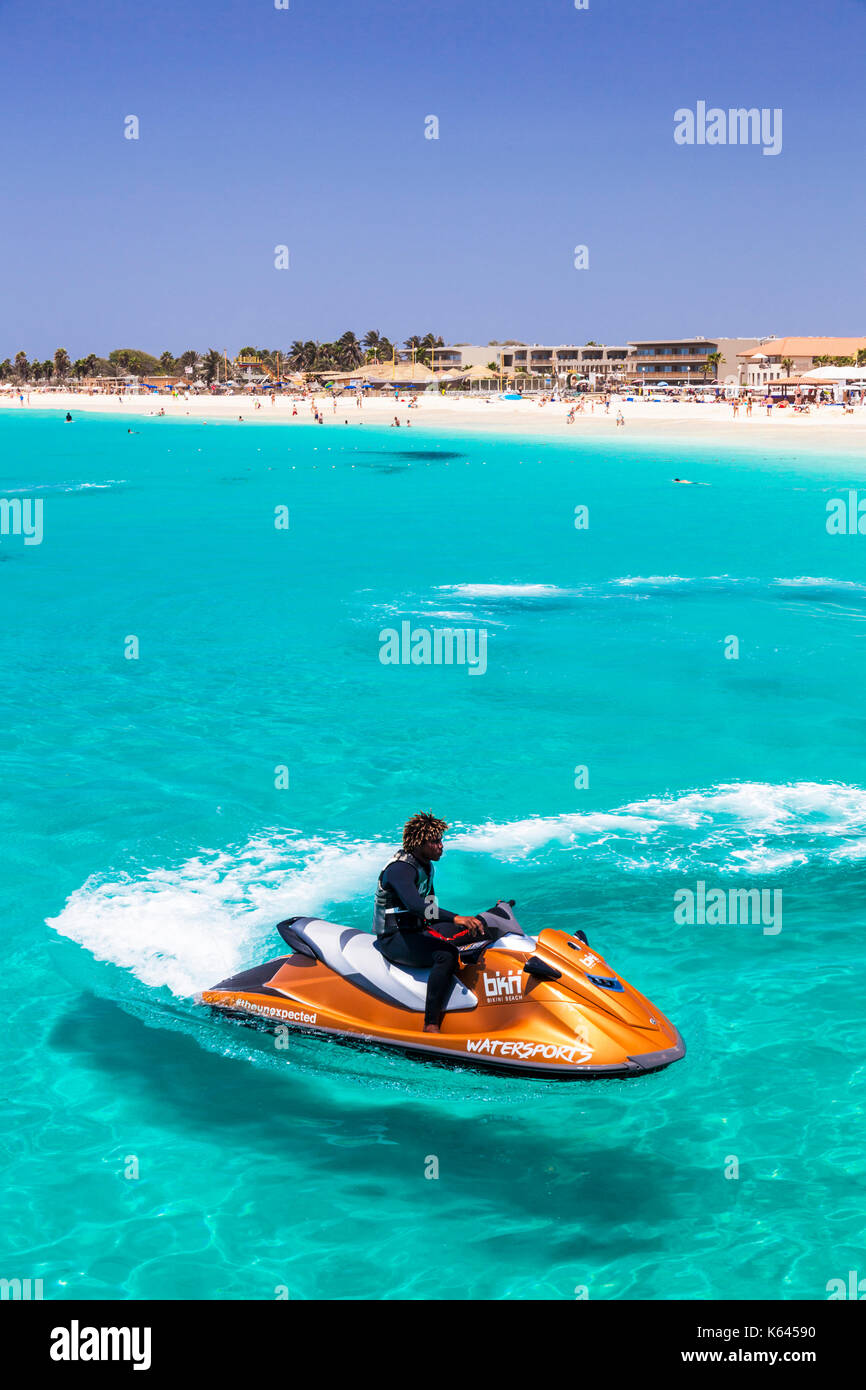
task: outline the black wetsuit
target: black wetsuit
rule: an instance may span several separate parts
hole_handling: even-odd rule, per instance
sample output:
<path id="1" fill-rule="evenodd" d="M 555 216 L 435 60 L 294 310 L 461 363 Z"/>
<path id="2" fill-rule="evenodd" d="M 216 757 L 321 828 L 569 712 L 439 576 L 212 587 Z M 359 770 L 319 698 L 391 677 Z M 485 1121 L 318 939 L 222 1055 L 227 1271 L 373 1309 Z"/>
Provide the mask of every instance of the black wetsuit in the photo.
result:
<path id="1" fill-rule="evenodd" d="M 407 862 L 398 860 L 389 864 L 380 876 L 380 884 L 393 908 L 388 915 L 388 930 L 378 938 L 379 949 L 386 959 L 396 964 L 430 969 L 426 994 L 425 1023 L 439 1025 L 459 959 L 458 950 L 449 938 L 459 929 L 454 927 L 454 914 L 433 903 L 431 920 L 431 901 L 420 894 L 419 883 L 423 875 L 432 889 L 432 866 L 419 860 L 420 870 Z"/>

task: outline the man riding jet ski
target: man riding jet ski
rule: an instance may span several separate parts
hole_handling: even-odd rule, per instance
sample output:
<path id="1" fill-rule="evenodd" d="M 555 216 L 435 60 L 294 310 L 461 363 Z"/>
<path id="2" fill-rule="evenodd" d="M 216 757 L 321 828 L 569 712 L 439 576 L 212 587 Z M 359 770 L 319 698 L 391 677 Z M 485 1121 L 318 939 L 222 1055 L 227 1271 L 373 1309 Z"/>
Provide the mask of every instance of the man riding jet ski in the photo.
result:
<path id="1" fill-rule="evenodd" d="M 473 918 L 461 918 L 437 906 L 432 892 L 433 862 L 440 857 L 443 823 L 421 815 L 407 823 L 405 845 L 380 874 L 374 914 L 377 935 L 311 917 L 292 917 L 276 927 L 292 952 L 229 978 L 198 996 L 199 1001 L 250 1022 L 397 1048 L 423 1057 L 557 1079 L 628 1076 L 660 1070 L 685 1055 L 685 1045 L 676 1027 L 606 964 L 581 933 L 544 929 L 536 939 L 524 934 L 509 903 L 502 901 Z"/>
<path id="2" fill-rule="evenodd" d="M 424 1031 L 438 1033 L 447 995 L 460 960 L 457 942 L 464 944 L 485 938 L 485 926 L 479 917 L 458 916 L 437 905 L 433 887 L 434 873 L 433 864 L 441 858 L 447 823 L 428 813 L 418 812 L 403 828 L 402 848 L 380 874 L 374 901 L 373 927 L 379 939 L 378 946 L 385 958 L 395 964 L 430 969 L 427 985 Z"/>

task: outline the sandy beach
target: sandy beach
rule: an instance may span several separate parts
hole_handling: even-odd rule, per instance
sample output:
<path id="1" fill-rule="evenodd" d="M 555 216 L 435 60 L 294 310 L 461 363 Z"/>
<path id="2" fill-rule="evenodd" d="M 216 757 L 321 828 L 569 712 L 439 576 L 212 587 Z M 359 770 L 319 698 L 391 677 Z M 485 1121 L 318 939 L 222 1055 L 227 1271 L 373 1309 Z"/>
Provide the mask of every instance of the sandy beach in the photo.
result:
<path id="1" fill-rule="evenodd" d="M 533 438 L 621 437 L 723 443 L 727 447 L 801 446 L 810 450 L 847 451 L 866 447 L 866 407 L 858 406 L 846 414 L 841 406 L 828 404 L 797 415 L 792 408 L 773 408 L 769 416 L 765 407 L 755 403 L 750 417 L 742 404 L 736 418 L 730 402 L 704 403 L 669 400 L 612 398 L 608 412 L 603 403 L 587 401 L 569 424 L 570 403 L 527 398 L 518 402 L 483 396 L 457 398 L 428 394 L 413 397 L 365 397 L 360 409 L 353 394 L 346 393 L 334 399 L 326 391 L 314 395 L 278 397 L 273 405 L 268 396 L 123 396 L 30 390 L 23 393 L 0 392 L 0 410 L 17 411 L 91 412 L 124 418 L 187 418 L 217 423 L 307 425 L 313 422 L 313 402 L 317 402 L 325 427 L 352 425 L 391 426 L 397 416 L 401 427 L 429 431 L 479 431 Z"/>

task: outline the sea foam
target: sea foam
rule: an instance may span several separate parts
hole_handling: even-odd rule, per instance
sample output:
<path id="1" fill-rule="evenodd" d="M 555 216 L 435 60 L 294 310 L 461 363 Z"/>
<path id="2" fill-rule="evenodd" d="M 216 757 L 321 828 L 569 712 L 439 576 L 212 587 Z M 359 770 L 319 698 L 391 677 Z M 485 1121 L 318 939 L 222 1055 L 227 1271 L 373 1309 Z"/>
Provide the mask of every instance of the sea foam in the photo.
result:
<path id="1" fill-rule="evenodd" d="M 266 952 L 279 953 L 272 928 L 279 919 L 296 914 L 323 915 L 343 921 L 348 904 L 355 918 L 370 898 L 376 877 L 393 845 L 385 840 L 324 839 L 284 831 L 260 834 L 238 849 L 201 853 L 173 867 L 91 876 L 48 924 L 98 958 L 129 970 L 145 985 L 166 988 L 181 998 L 241 969 Z M 555 878 L 559 855 L 609 879 L 613 890 L 618 875 L 674 873 L 778 874 L 815 861 L 830 865 L 859 861 L 866 853 L 866 787 L 805 782 L 792 784 L 739 783 L 634 801 L 615 810 L 533 817 L 454 828 L 448 842 L 450 853 L 515 863 L 550 859 L 545 870 Z"/>

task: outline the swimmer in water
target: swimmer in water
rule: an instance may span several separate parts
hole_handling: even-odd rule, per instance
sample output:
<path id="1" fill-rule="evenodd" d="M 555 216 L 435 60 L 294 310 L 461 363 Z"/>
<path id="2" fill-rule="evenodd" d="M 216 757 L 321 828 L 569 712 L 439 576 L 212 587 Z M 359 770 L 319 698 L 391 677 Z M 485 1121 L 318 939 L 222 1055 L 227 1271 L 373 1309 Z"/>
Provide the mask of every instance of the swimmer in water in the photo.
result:
<path id="1" fill-rule="evenodd" d="M 71 413 L 67 412 L 65 419 L 65 422 L 72 422 L 72 418 Z"/>

